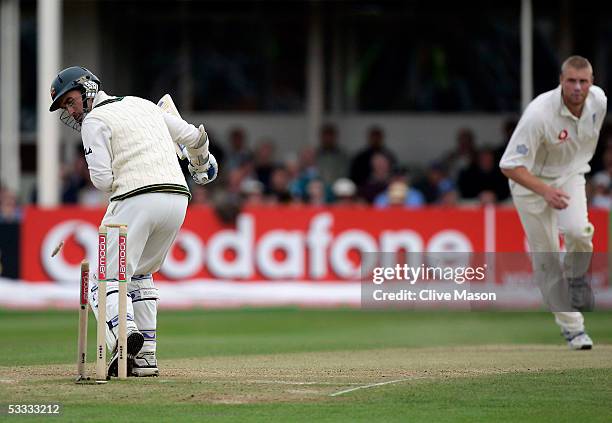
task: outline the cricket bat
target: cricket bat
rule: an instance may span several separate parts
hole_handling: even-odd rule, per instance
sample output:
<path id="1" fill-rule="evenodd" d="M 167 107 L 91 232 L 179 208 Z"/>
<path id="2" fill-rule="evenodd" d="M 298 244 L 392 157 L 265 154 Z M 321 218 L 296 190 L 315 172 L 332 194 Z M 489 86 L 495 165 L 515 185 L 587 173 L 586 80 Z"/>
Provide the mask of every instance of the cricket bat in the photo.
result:
<path id="1" fill-rule="evenodd" d="M 163 95 L 157 103 L 157 104 L 162 110 L 175 116 L 181 118 L 180 114 L 173 101 L 171 96 L 168 94 Z M 179 144 L 174 143 L 175 148 L 177 156 L 182 160 L 187 158 L 187 154 L 184 146 Z"/>

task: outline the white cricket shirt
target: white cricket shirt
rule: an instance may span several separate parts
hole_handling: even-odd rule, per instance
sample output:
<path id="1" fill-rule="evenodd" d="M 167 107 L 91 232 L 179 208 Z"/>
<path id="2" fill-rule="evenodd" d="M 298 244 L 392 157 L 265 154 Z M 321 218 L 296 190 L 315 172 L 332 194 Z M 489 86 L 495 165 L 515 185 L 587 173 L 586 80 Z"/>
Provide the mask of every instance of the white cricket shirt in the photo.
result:
<path id="1" fill-rule="evenodd" d="M 96 96 L 93 103 L 93 110 L 84 118 L 81 130 L 83 145 L 92 183 L 100 190 L 111 193 L 111 201 L 119 200 L 147 192 L 169 192 L 191 196 L 176 156 L 173 141 L 189 146 L 198 144 L 201 132 L 194 126 L 163 111 L 152 102 L 136 97 L 112 97 L 101 91 Z"/>
<path id="2" fill-rule="evenodd" d="M 601 128 L 607 112 L 607 99 L 602 89 L 593 85 L 590 89 L 580 118 L 575 117 L 565 105 L 562 99 L 561 86 L 538 96 L 526 108 L 508 144 L 500 162 L 500 168 L 509 169 L 522 166 L 549 185 L 561 186 L 571 175 L 587 173 L 590 169 L 589 162 L 593 157 Z M 510 185 L 513 195 L 521 195 L 532 194 L 530 190 L 511 180 Z"/>

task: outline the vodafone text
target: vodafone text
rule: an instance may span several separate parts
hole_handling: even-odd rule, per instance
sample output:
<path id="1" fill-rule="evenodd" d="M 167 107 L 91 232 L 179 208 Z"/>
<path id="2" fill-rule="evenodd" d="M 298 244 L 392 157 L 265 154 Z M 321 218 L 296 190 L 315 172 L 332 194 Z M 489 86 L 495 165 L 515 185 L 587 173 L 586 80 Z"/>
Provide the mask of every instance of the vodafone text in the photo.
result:
<path id="1" fill-rule="evenodd" d="M 361 262 L 351 256 L 355 252 L 374 252 L 378 251 L 395 252 L 400 250 L 430 252 L 434 251 L 457 252 L 469 252 L 474 250 L 470 237 L 466 233 L 453 229 L 441 228 L 426 236 L 414 230 L 386 228 L 339 228 L 336 216 L 328 212 L 321 212 L 308 217 L 299 227 L 275 227 L 283 224 L 275 221 L 273 226 L 260 216 L 247 213 L 242 214 L 237 218 L 235 227 L 219 229 L 205 236 L 199 231 L 183 227 L 161 269 L 162 279 L 174 280 L 204 279 L 208 278 L 234 280 L 341 280 L 354 281 L 361 280 Z M 40 248 L 49 254 L 38 254 L 43 258 L 41 264 L 45 275 L 37 278 L 56 280 L 77 280 L 80 270 L 80 263 L 71 263 L 64 254 L 70 249 L 65 247 L 54 259 L 50 258 L 51 252 L 62 240 L 73 239 L 85 250 L 87 258 L 92 262 L 97 261 L 97 225 L 80 219 L 66 219 L 56 224 L 43 236 Z M 109 251 L 116 251 L 116 243 L 112 245 Z M 258 218 L 261 222 L 258 229 Z"/>

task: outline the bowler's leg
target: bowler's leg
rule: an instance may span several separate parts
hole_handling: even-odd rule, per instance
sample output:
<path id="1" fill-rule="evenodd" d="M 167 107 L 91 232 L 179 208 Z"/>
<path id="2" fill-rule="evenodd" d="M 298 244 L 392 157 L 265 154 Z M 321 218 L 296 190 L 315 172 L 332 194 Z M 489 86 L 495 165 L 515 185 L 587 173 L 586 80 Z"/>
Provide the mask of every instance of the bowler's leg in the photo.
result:
<path id="1" fill-rule="evenodd" d="M 553 210 L 547 205 L 543 198 L 534 194 L 526 196 L 517 196 L 513 198 L 523 227 L 526 234 L 529 246 L 534 275 L 534 280 L 541 292 L 545 303 L 552 312 L 567 310 L 567 291 L 564 287 L 565 283 L 559 258 L 559 244 L 557 224 L 557 217 Z"/>
<path id="2" fill-rule="evenodd" d="M 585 181 L 583 175 L 575 175 L 562 187 L 570 196 L 570 203 L 567 208 L 558 212 L 559 225 L 564 237 L 567 252 L 564 261 L 565 274 L 569 284 L 569 292 L 571 305 L 574 310 L 583 311 L 591 311 L 594 306 L 594 299 L 588 276 L 588 272 L 591 262 L 593 247 L 592 240 L 594 233 L 594 227 L 588 220 L 586 195 L 585 190 Z"/>

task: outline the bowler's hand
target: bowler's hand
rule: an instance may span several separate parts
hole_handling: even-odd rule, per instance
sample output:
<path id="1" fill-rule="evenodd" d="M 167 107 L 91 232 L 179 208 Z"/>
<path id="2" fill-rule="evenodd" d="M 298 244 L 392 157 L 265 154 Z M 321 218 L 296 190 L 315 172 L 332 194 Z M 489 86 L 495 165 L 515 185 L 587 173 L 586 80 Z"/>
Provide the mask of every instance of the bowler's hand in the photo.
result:
<path id="1" fill-rule="evenodd" d="M 561 210 L 566 208 L 570 199 L 569 195 L 563 191 L 559 189 L 553 187 L 549 187 L 549 188 L 544 194 L 544 198 L 548 205 L 555 209 Z"/>

